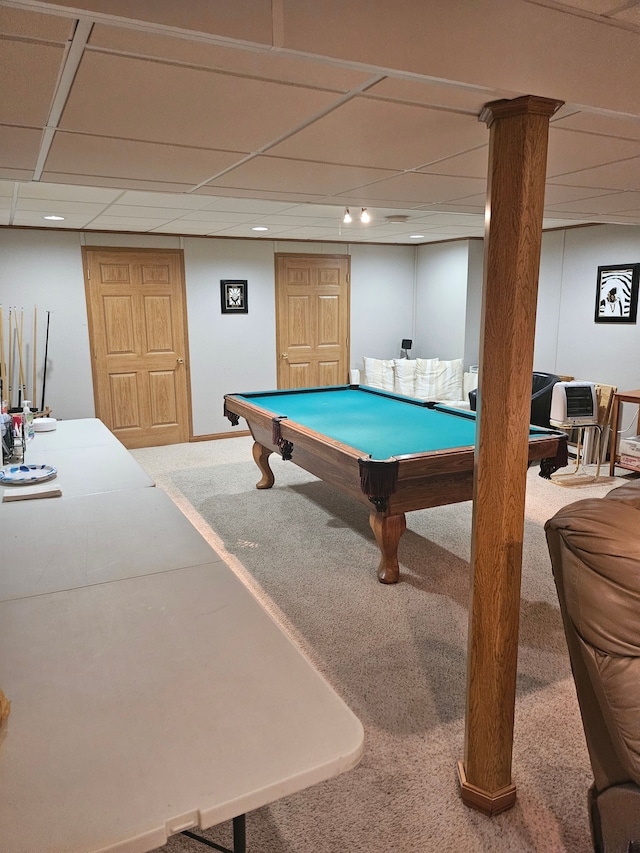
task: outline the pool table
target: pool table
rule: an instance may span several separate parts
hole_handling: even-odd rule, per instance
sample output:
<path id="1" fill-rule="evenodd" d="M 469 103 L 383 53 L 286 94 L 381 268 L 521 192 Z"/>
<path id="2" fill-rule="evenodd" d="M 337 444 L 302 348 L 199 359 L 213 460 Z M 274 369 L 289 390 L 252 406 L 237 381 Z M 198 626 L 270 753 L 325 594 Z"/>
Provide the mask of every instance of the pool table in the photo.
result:
<path id="1" fill-rule="evenodd" d="M 274 476 L 267 460 L 274 451 L 369 507 L 371 526 L 381 553 L 378 578 L 382 583 L 395 583 L 399 580 L 398 543 L 406 527 L 405 512 L 473 499 L 473 490 L 476 413 L 358 386 L 339 386 L 224 395 L 224 413 L 235 426 L 241 417 L 245 419 L 254 438 L 253 456 L 262 474 L 256 488 L 267 489 L 274 484 Z M 530 426 L 528 461 L 541 460 L 541 475 L 549 477 L 554 470 L 567 464 L 567 435 L 559 431 Z"/>

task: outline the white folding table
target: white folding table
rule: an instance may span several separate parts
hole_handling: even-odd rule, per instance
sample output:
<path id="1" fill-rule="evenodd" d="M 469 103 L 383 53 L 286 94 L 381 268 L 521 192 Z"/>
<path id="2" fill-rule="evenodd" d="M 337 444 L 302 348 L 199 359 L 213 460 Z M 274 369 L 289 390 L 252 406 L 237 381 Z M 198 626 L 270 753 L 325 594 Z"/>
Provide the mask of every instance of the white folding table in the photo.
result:
<path id="1" fill-rule="evenodd" d="M 3 558 L 0 573 L 0 601 L 74 588 L 219 561 L 216 553 L 163 491 L 155 488 L 149 488 L 78 496 L 35 500 L 0 504 L 0 550 Z"/>
<path id="2" fill-rule="evenodd" d="M 0 847 L 4 853 L 144 853 L 165 844 L 169 835 L 233 819 L 237 851 L 244 850 L 244 813 L 350 769 L 361 759 L 364 735 L 361 723 L 252 595 L 163 492 L 147 487 L 154 484 L 117 440 L 91 419 L 86 425 L 61 422 L 58 446 L 54 437 L 39 446 L 43 463 L 58 465 L 62 497 L 0 503 L 0 686 L 12 703 L 11 715 L 0 731 Z"/>
<path id="3" fill-rule="evenodd" d="M 31 462 L 30 455 L 53 449 L 57 450 L 81 447 L 94 447 L 100 445 L 123 445 L 105 425 L 102 421 L 96 418 L 83 418 L 85 419 L 61 420 L 56 422 L 55 429 L 42 432 L 36 432 L 33 438 L 26 445 L 26 461 Z"/>
<path id="4" fill-rule="evenodd" d="M 162 846 L 172 834 L 197 826 L 203 829 L 238 816 L 352 768 L 359 761 L 364 743 L 361 723 L 225 564 L 220 562 L 0 602 L 0 685 L 12 702 L 12 711 L 0 737 L 0 820 L 3 853 L 117 853 L 143 853 Z"/>

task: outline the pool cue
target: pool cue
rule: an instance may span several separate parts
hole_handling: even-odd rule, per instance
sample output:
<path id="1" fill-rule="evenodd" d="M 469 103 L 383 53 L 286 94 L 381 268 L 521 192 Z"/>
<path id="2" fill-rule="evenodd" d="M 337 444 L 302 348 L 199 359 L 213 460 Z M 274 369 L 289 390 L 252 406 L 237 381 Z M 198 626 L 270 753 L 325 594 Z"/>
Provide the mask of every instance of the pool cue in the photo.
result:
<path id="1" fill-rule="evenodd" d="M 33 372 L 33 376 L 32 393 L 31 404 L 34 410 L 37 411 L 37 401 L 36 403 L 37 391 L 36 385 L 37 373 L 36 355 L 37 345 L 37 305 L 34 305 L 34 315 L 33 338 L 32 350 Z"/>
<path id="2" fill-rule="evenodd" d="M 19 373 L 18 400 L 18 407 L 22 406 L 23 394 L 26 398 L 26 390 L 24 374 L 23 353 L 23 339 L 24 317 L 24 309 L 21 309 L 20 326 L 18 327 L 16 316 L 16 325 L 18 341 Z"/>
<path id="3" fill-rule="evenodd" d="M 47 311 L 46 337 L 45 338 L 44 363 L 43 374 L 43 381 L 41 403 L 41 407 L 42 411 L 46 411 L 45 406 L 45 395 L 46 381 L 47 365 L 48 349 L 49 337 L 50 315 L 51 311 Z"/>
<path id="4" fill-rule="evenodd" d="M 8 408 L 11 409 L 13 402 L 13 390 L 12 386 L 13 376 L 13 337 L 12 308 L 9 306 L 9 320 L 8 343 Z"/>

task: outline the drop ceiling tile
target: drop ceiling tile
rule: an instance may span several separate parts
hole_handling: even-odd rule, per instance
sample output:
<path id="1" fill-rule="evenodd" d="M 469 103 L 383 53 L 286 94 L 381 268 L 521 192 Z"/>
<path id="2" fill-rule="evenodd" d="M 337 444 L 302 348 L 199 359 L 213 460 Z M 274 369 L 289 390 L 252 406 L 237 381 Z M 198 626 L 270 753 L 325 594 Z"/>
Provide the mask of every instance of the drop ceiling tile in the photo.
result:
<path id="1" fill-rule="evenodd" d="M 252 190 L 273 190 L 284 192 L 336 193 L 380 178 L 393 176 L 394 172 L 390 170 L 379 170 L 284 159 L 275 157 L 262 156 L 254 158 L 207 185 L 213 187 L 240 188 Z"/>
<path id="2" fill-rule="evenodd" d="M 124 191 L 117 202 L 135 206 L 150 206 L 156 208 L 178 208 L 184 211 L 189 210 L 196 210 L 207 205 L 207 199 L 188 193 L 170 193 L 131 191 Z"/>
<path id="3" fill-rule="evenodd" d="M 328 214 L 312 216 L 292 215 L 270 215 L 260 216 L 252 218 L 252 223 L 256 225 L 281 226 L 292 228 L 307 226 L 326 226 L 326 222 L 342 222 L 344 211 L 343 209 L 339 213 L 333 215 Z"/>
<path id="4" fill-rule="evenodd" d="M 242 0 L 242 4 L 238 5 L 238 0 L 215 0 L 215 4 L 207 0 L 189 0 L 189 2 L 159 2 L 155 0 L 141 3 L 128 0 L 108 0 L 107 7 L 110 15 L 126 18 L 136 17 L 150 25 L 157 24 L 180 31 L 190 30 L 194 32 L 270 44 L 272 39 L 272 21 L 271 0 Z M 101 11 L 105 8 L 105 0 L 86 0 L 80 5 Z M 59 0 L 60 4 L 75 8 L 78 4 L 75 0 Z"/>
<path id="5" fill-rule="evenodd" d="M 599 190 L 591 188 L 576 187 L 560 185 L 556 185 L 547 183 L 545 189 L 545 206 L 553 206 L 573 201 L 595 197 L 608 194 L 606 190 Z"/>
<path id="6" fill-rule="evenodd" d="M 43 14 L 36 12 L 4 7 L 0 16 L 0 33 L 5 35 L 16 36 L 27 39 L 36 39 L 63 44 L 73 35 L 74 20 L 60 16 Z"/>
<path id="7" fill-rule="evenodd" d="M 271 49 L 261 51 L 245 49 L 241 46 L 228 47 L 180 38 L 96 24 L 92 31 L 89 42 L 91 48 L 106 48 L 133 55 L 153 57 L 173 62 L 178 62 L 239 75 L 258 77 L 263 79 L 332 90 L 338 92 L 346 92 L 363 83 L 371 76 L 370 72 L 332 65 L 318 59 L 283 55 Z"/>
<path id="8" fill-rule="evenodd" d="M 463 210 L 462 212 L 484 212 L 486 204 L 486 182 L 485 182 L 481 192 L 458 198 L 455 203 L 455 206 L 451 204 L 446 204 L 446 212 L 450 212 L 455 210 L 460 211 L 461 207 L 470 207 L 474 209 L 469 211 Z M 419 209 L 433 210 L 434 204 L 419 205 Z M 438 203 L 435 207 L 441 209 L 442 205 Z"/>
<path id="9" fill-rule="evenodd" d="M 547 165 L 547 176 L 551 178 L 569 174 L 603 164 L 611 163 L 640 155 L 640 141 L 598 136 L 591 134 L 581 134 L 575 131 L 563 130 L 555 125 L 550 129 Z"/>
<path id="10" fill-rule="evenodd" d="M 289 232 L 292 239 L 305 240 L 326 240 L 331 241 L 338 240 L 349 241 L 353 239 L 352 232 L 347 232 L 343 227 L 342 231 L 337 224 L 335 227 L 315 227 L 307 226 L 298 228 Z"/>
<path id="11" fill-rule="evenodd" d="M 221 198 L 209 199 L 204 210 L 209 211 L 215 211 L 234 212 L 253 215 L 254 214 L 262 214 L 275 213 L 289 209 L 294 206 L 291 202 L 284 202 L 260 199 L 223 197 Z"/>
<path id="12" fill-rule="evenodd" d="M 21 225 L 42 228 L 54 228 L 63 229 L 84 228 L 91 220 L 93 216 L 85 214 L 65 214 L 64 220 L 58 221 L 45 220 L 42 211 L 26 211 L 24 210 L 15 212 L 13 223 L 15 226 Z"/>
<path id="13" fill-rule="evenodd" d="M 57 80 L 58 73 L 64 54 L 63 47 L 0 38 L 0 73 L 2 81 L 2 122 L 7 124 L 36 127 L 42 127 L 46 124 Z"/>
<path id="14" fill-rule="evenodd" d="M 153 62 L 112 55 L 85 53 L 60 122 L 61 129 L 107 136 L 184 145 L 211 149 L 248 152 L 254 151 L 331 104 L 336 96 L 332 93 Z M 102 98 L 96 98 L 96 92 L 102 92 Z"/>
<path id="15" fill-rule="evenodd" d="M 584 221 L 580 219 L 561 219 L 550 216 L 546 216 L 542 221 L 542 226 L 545 231 L 555 228 L 575 228 L 576 225 L 585 225 L 589 224 L 588 221 Z"/>
<path id="16" fill-rule="evenodd" d="M 0 180 L 3 179 L 9 181 L 30 181 L 33 175 L 33 169 L 28 169 L 6 168 L 0 167 Z"/>
<path id="17" fill-rule="evenodd" d="M 5 198 L 10 199 L 13 197 L 14 187 L 15 186 L 14 182 L 6 181 L 0 181 L 0 198 Z"/>
<path id="18" fill-rule="evenodd" d="M 21 212 L 32 211 L 43 211 L 54 214 L 66 215 L 72 213 L 80 215 L 94 216 L 100 213 L 104 210 L 106 205 L 103 203 L 92 203 L 84 201 L 58 200 L 53 201 L 34 198 L 29 198 L 19 194 L 17 202 L 17 210 Z"/>
<path id="19" fill-rule="evenodd" d="M 472 177 L 486 179 L 488 172 L 488 145 L 467 152 L 444 159 L 418 170 L 434 174 L 453 175 L 463 177 Z"/>
<path id="20" fill-rule="evenodd" d="M 415 168 L 453 154 L 462 152 L 486 143 L 488 138 L 486 127 L 479 124 L 476 117 L 411 105 L 394 103 L 370 98 L 356 97 L 271 149 L 269 154 L 306 160 L 401 170 Z"/>
<path id="21" fill-rule="evenodd" d="M 425 174 L 421 172 L 411 172 L 379 182 L 375 184 L 362 188 L 357 191 L 359 201 L 363 206 L 372 205 L 383 204 L 391 199 L 401 200 L 403 204 L 416 203 L 423 205 L 458 200 L 484 188 L 486 182 L 478 179 Z M 353 191 L 350 197 L 354 196 Z"/>
<path id="22" fill-rule="evenodd" d="M 613 20 L 620 21 L 630 24 L 637 28 L 640 28 L 640 8 L 636 5 L 616 12 L 611 16 Z"/>
<path id="23" fill-rule="evenodd" d="M 610 115 L 603 115 L 579 111 L 553 122 L 552 126 L 577 131 L 612 136 L 623 139 L 633 139 L 640 140 L 640 120 L 627 119 Z"/>
<path id="24" fill-rule="evenodd" d="M 444 213 L 432 213 L 428 219 L 422 220 L 426 227 L 435 228 L 452 226 L 455 227 L 484 227 L 484 214 L 478 214 L 474 215 L 466 214 Z"/>
<path id="25" fill-rule="evenodd" d="M 270 229 L 268 232 L 252 232 L 250 224 L 239 224 L 226 227 L 211 227 L 207 233 L 217 236 L 224 237 L 240 237 L 260 239 L 270 239 L 274 236 L 289 233 L 289 229 L 279 228 Z"/>
<path id="26" fill-rule="evenodd" d="M 438 212 L 444 209 L 449 213 L 453 213 L 478 214 L 484 216 L 485 208 L 483 204 L 472 205 L 459 201 L 442 204 L 434 204 L 430 206 L 425 206 L 425 210 L 431 210 L 434 212 Z"/>
<path id="27" fill-rule="evenodd" d="M 466 111 L 478 117 L 485 104 L 493 100 L 515 96 L 515 94 L 496 90 L 482 90 L 478 88 L 469 88 L 426 80 L 413 80 L 397 78 L 388 76 L 366 92 L 365 97 L 372 95 L 377 98 L 387 98 L 393 100 L 417 103 L 422 105 L 443 107 L 449 110 L 454 109 Z"/>
<path id="28" fill-rule="evenodd" d="M 552 211 L 581 213 L 585 215 L 619 213 L 637 210 L 640 206 L 640 192 L 623 192 L 603 195 L 563 204 L 548 205 L 548 209 Z"/>
<path id="29" fill-rule="evenodd" d="M 29 198 L 50 201 L 71 201 L 107 204 L 118 198 L 122 191 L 86 186 L 67 186 L 62 184 L 30 181 L 19 185 L 19 198 Z"/>
<path id="30" fill-rule="evenodd" d="M 458 226 L 451 224 L 447 225 L 428 229 L 429 233 L 438 234 L 445 234 L 456 237 L 463 236 L 467 234 L 471 236 L 483 236 L 484 232 L 484 226 L 468 227 L 470 226 Z"/>
<path id="31" fill-rule="evenodd" d="M 602 188 L 612 190 L 640 190 L 640 158 L 636 157 L 625 161 L 615 163 L 560 176 L 556 180 L 565 185 L 572 185 L 597 189 Z M 554 182 L 554 178 L 550 178 L 550 183 Z"/>
<path id="32" fill-rule="evenodd" d="M 138 217 L 132 218 L 106 215 L 102 215 L 94 218 L 91 222 L 91 228 L 104 229 L 112 229 L 136 231 L 147 230 L 157 227 L 165 223 L 165 219 L 150 217 L 146 218 Z"/>
<path id="33" fill-rule="evenodd" d="M 182 193 L 192 188 L 190 184 L 173 184 L 168 182 L 131 179 L 114 178 L 92 175 L 61 173 L 44 171 L 43 175 L 44 181 L 57 182 L 69 185 L 76 184 L 83 186 L 90 185 L 97 187 L 117 187 L 122 190 L 129 189 L 138 189 L 147 191 L 172 192 Z"/>
<path id="34" fill-rule="evenodd" d="M 214 211 L 200 210 L 184 214 L 180 218 L 181 222 L 201 223 L 203 225 L 209 225 L 244 223 L 252 222 L 256 218 L 250 213 L 243 213 L 231 211 Z"/>
<path id="35" fill-rule="evenodd" d="M 36 166 L 42 135 L 40 130 L 0 125 L 0 167 L 7 167 L 27 169 L 33 172 Z"/>
<path id="36" fill-rule="evenodd" d="M 87 175 L 124 179 L 133 178 L 154 181 L 158 180 L 195 185 L 240 160 L 243 156 L 236 153 L 197 149 L 100 137 L 59 131 L 55 135 L 45 165 L 46 172 L 66 173 L 77 172 Z"/>
<path id="37" fill-rule="evenodd" d="M 202 223 L 195 222 L 193 223 L 185 222 L 182 220 L 178 220 L 164 223 L 152 229 L 155 232 L 194 236 L 202 236 L 209 233 L 210 227 L 208 228 Z"/>
<path id="38" fill-rule="evenodd" d="M 244 190 L 239 188 L 229 189 L 221 187 L 205 186 L 195 190 L 195 194 L 205 194 L 232 197 L 236 202 L 238 198 L 255 199 L 262 199 L 271 201 L 276 199 L 290 204 L 304 202 L 311 202 L 323 200 L 323 195 L 308 193 L 283 193 L 274 191 Z"/>
<path id="39" fill-rule="evenodd" d="M 562 5 L 595 13 L 596 14 L 605 15 L 620 7 L 620 0 L 561 0 Z"/>
<path id="40" fill-rule="evenodd" d="M 118 202 L 108 206 L 104 211 L 105 215 L 116 216 L 122 218 L 142 218 L 144 219 L 162 217 L 166 220 L 172 220 L 177 219 L 184 215 L 184 209 L 177 208 L 173 209 L 164 207 L 157 208 L 152 206 L 138 206 L 128 205 Z"/>

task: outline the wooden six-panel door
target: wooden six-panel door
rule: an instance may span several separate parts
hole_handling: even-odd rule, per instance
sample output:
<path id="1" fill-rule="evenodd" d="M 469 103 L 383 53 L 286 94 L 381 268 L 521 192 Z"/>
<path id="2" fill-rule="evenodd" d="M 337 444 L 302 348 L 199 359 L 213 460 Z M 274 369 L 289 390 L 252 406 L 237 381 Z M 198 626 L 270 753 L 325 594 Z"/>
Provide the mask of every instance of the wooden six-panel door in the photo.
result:
<path id="1" fill-rule="evenodd" d="M 162 445 L 188 441 L 189 435 L 189 402 L 187 388 L 185 305 L 182 253 L 178 250 L 122 250 L 107 248 L 86 248 L 83 250 L 96 414 L 128 448 Z"/>
<path id="2" fill-rule="evenodd" d="M 314 255 L 276 254 L 276 332 L 278 388 L 297 388 L 345 384 L 348 380 L 349 362 L 349 257 L 342 255 Z"/>

